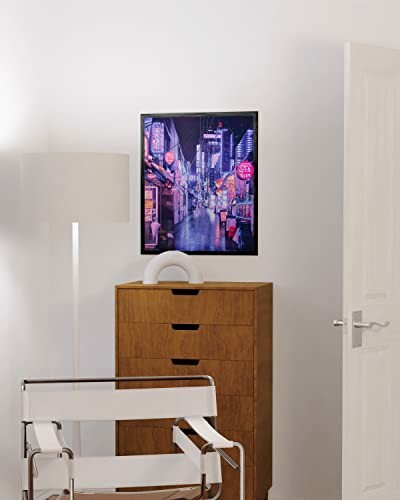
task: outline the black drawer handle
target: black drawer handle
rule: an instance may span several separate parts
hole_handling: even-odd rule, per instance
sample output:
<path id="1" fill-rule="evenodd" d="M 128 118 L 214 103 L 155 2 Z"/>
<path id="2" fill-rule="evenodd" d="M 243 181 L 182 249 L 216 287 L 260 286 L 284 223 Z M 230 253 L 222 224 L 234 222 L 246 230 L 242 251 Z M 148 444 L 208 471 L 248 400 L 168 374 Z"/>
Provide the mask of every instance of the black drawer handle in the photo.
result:
<path id="1" fill-rule="evenodd" d="M 198 324 L 171 324 L 172 329 L 177 331 L 182 330 L 199 330 L 200 325 Z"/>
<path id="2" fill-rule="evenodd" d="M 171 360 L 172 364 L 180 366 L 196 366 L 199 364 L 200 360 L 198 359 L 180 359 L 174 358 L 172 359 Z"/>
<path id="3" fill-rule="evenodd" d="M 185 295 L 194 296 L 199 294 L 200 290 L 198 289 L 171 289 L 172 294 L 175 295 Z"/>

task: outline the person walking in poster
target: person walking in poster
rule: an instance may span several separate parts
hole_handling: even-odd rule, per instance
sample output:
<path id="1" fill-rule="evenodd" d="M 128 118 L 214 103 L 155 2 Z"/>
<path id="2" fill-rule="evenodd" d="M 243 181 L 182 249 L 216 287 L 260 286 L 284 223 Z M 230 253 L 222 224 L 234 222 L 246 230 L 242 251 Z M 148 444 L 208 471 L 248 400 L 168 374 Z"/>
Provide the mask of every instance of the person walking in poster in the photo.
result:
<path id="1" fill-rule="evenodd" d="M 151 227 L 152 239 L 152 240 L 156 247 L 157 245 L 158 247 L 158 238 L 159 230 L 161 225 L 153 216 L 153 220 L 150 226 Z"/>

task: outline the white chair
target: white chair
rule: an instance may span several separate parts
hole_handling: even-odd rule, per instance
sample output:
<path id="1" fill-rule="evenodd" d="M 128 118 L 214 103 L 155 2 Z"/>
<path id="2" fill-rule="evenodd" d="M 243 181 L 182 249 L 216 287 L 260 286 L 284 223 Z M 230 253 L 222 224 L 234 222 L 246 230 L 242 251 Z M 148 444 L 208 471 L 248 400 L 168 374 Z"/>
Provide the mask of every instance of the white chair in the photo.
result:
<path id="1" fill-rule="evenodd" d="M 221 495 L 222 481 L 220 457 L 224 458 L 232 467 L 240 472 L 240 500 L 245 500 L 245 476 L 244 449 L 241 444 L 227 439 L 216 431 L 217 406 L 215 386 L 212 378 L 205 375 L 180 377 L 128 377 L 122 378 L 25 380 L 22 385 L 22 416 L 23 438 L 22 487 L 24 500 L 34 500 L 34 489 L 43 490 L 69 489 L 70 500 L 74 500 L 74 490 L 109 489 L 139 487 L 159 487 L 197 485 L 197 499 L 203 499 L 212 485 L 219 485 L 212 499 L 217 499 Z M 61 431 L 63 422 L 73 421 L 167 419 L 175 418 L 172 433 L 172 440 L 176 453 L 157 455 L 150 455 L 99 457 L 77 457 L 65 443 Z M 74 390 L 73 384 L 82 383 L 93 384 L 103 382 L 137 382 L 175 380 L 197 380 L 204 380 L 208 385 L 189 387 L 118 389 Z M 181 421 L 186 421 L 194 432 L 204 440 L 205 444 L 199 449 L 179 425 Z M 240 452 L 240 465 L 236 464 L 222 449 L 237 447 Z M 34 447 L 29 443 L 28 434 L 33 434 L 37 443 Z M 193 498 L 193 487 L 186 498 Z"/>

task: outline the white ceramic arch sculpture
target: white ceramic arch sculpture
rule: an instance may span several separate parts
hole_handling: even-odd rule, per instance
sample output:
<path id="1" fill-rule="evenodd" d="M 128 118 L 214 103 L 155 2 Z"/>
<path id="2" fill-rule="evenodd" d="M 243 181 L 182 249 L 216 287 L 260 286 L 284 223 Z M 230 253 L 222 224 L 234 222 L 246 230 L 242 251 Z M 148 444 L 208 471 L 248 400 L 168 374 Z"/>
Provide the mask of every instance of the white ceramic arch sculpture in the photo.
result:
<path id="1" fill-rule="evenodd" d="M 158 284 L 158 277 L 161 271 L 166 268 L 172 266 L 177 266 L 184 270 L 187 274 L 189 279 L 189 283 L 194 284 L 199 284 L 204 283 L 203 275 L 196 265 L 192 257 L 180 251 L 167 251 L 153 258 L 147 265 L 144 272 L 143 284 Z"/>

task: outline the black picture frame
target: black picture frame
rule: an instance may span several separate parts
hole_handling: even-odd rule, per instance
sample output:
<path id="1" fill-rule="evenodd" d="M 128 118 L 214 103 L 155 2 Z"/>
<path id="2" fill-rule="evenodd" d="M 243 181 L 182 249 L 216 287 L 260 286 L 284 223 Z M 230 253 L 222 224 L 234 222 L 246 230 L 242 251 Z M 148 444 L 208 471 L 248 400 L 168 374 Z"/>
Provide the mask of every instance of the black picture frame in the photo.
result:
<path id="1" fill-rule="evenodd" d="M 140 196 L 140 215 L 141 239 L 140 246 L 142 255 L 156 255 L 168 250 L 180 250 L 188 254 L 197 255 L 220 255 L 253 256 L 258 255 L 258 234 L 259 230 L 258 223 L 258 170 L 259 166 L 258 161 L 258 111 L 230 111 L 216 112 L 212 112 L 150 113 L 144 113 L 140 114 L 140 175 L 141 179 L 140 186 L 141 191 Z M 146 226 L 145 205 L 146 175 L 148 175 L 149 169 L 145 162 L 145 126 L 146 120 L 173 120 L 177 118 L 188 118 L 218 120 L 229 119 L 235 117 L 247 117 L 252 119 L 253 123 L 253 137 L 254 139 L 251 164 L 252 162 L 254 169 L 252 180 L 253 220 L 252 247 L 239 250 L 235 249 L 217 250 L 193 250 L 181 248 L 169 248 L 168 244 L 163 248 L 146 248 L 145 236 Z"/>

